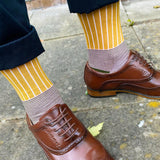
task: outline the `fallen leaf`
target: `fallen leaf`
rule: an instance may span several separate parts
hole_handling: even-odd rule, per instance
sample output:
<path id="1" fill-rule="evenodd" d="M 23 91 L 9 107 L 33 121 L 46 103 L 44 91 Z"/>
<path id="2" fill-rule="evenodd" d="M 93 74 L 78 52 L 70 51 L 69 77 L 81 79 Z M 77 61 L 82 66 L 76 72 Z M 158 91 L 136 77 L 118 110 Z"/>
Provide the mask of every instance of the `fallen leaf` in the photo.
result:
<path id="1" fill-rule="evenodd" d="M 160 5 L 155 5 L 157 6 L 153 6 L 153 8 L 158 9 L 156 8 L 160 8 Z"/>
<path id="2" fill-rule="evenodd" d="M 114 109 L 119 109 L 121 107 L 119 106 L 115 106 Z"/>
<path id="3" fill-rule="evenodd" d="M 73 111 L 71 112 L 74 112 L 79 111 L 77 110 L 79 109 L 75 107 L 75 108 L 70 109 Z"/>
<path id="4" fill-rule="evenodd" d="M 128 146 L 126 145 L 128 144 L 124 143 L 120 145 L 120 148 L 121 150 L 126 148 Z"/>
<path id="5" fill-rule="evenodd" d="M 5 142 L 2 141 L 0 141 L 0 145 L 1 145 Z"/>
<path id="6" fill-rule="evenodd" d="M 154 102 L 150 102 L 149 101 L 148 106 L 152 108 L 156 108 L 159 107 L 160 103 L 160 102 L 156 102 L 152 101 Z"/>
<path id="7" fill-rule="evenodd" d="M 97 126 L 89 127 L 88 128 L 89 132 L 95 137 L 99 135 L 101 130 L 102 130 L 104 122 L 101 122 L 103 123 L 99 123 Z"/>
<path id="8" fill-rule="evenodd" d="M 150 154 L 146 154 L 145 157 L 146 158 L 151 158 L 152 156 L 152 154 L 148 153 Z"/>

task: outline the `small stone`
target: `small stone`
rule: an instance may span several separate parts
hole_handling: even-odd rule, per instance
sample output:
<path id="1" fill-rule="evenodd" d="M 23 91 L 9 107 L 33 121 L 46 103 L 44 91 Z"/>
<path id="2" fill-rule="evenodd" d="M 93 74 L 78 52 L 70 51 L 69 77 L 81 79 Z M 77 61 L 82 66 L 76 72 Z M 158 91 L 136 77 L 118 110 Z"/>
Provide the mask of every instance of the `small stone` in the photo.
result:
<path id="1" fill-rule="evenodd" d="M 70 86 L 69 85 L 68 90 L 72 90 L 72 86 Z"/>
<path id="2" fill-rule="evenodd" d="M 145 48 L 148 50 L 149 50 L 152 48 L 150 47 Z"/>
<path id="3" fill-rule="evenodd" d="M 7 121 L 4 119 L 0 121 L 3 123 L 5 123 Z"/>
<path id="4" fill-rule="evenodd" d="M 144 120 L 142 120 L 138 125 L 139 128 L 143 127 L 144 123 Z"/>
<path id="5" fill-rule="evenodd" d="M 115 97 L 111 98 L 116 102 L 119 102 L 119 98 Z"/>
<path id="6" fill-rule="evenodd" d="M 11 109 L 15 109 L 17 107 L 13 106 L 12 105 Z"/>
<path id="7" fill-rule="evenodd" d="M 141 106 L 141 107 L 145 105 L 142 103 L 140 103 L 139 106 Z"/>
<path id="8" fill-rule="evenodd" d="M 142 151 L 140 147 L 136 147 L 135 150 L 137 153 Z"/>
<path id="9" fill-rule="evenodd" d="M 148 121 L 151 123 L 154 121 L 151 119 Z"/>

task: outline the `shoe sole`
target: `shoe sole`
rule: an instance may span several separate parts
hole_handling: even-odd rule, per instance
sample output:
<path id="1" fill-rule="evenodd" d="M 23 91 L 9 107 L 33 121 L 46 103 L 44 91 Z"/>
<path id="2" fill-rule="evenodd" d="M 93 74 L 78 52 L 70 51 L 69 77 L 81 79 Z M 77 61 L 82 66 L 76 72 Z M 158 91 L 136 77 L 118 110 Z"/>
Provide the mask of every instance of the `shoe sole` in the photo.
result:
<path id="1" fill-rule="evenodd" d="M 98 91 L 92 90 L 87 88 L 88 95 L 90 95 L 92 97 L 99 98 L 103 97 L 116 96 L 118 92 L 119 93 L 127 93 L 132 94 L 143 97 L 143 98 L 156 99 L 160 99 L 160 96 L 151 96 L 136 92 L 125 90 L 114 90 L 102 91 Z"/>

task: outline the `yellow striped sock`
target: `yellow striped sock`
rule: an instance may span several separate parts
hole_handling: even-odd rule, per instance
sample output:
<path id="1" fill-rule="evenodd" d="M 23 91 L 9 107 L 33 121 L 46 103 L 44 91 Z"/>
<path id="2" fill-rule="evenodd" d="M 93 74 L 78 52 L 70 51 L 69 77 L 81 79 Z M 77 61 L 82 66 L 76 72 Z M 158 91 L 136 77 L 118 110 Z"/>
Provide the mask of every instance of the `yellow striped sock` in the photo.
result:
<path id="1" fill-rule="evenodd" d="M 19 96 L 22 101 L 25 101 L 35 97 L 40 94 L 49 89 L 53 85 L 44 72 L 38 60 L 38 58 L 35 58 L 27 63 L 12 69 L 4 70 L 0 72 L 5 76 L 5 77 L 11 84 L 15 89 Z"/>
<path id="2" fill-rule="evenodd" d="M 85 14 L 78 14 L 79 17 L 86 36 L 87 44 L 88 49 L 93 49 L 106 50 L 114 48 L 121 44 L 124 40 L 120 20 L 120 11 L 119 2 L 117 2 L 112 4 L 111 4 L 104 7 L 100 9 L 94 11 L 88 14 L 84 13 Z"/>

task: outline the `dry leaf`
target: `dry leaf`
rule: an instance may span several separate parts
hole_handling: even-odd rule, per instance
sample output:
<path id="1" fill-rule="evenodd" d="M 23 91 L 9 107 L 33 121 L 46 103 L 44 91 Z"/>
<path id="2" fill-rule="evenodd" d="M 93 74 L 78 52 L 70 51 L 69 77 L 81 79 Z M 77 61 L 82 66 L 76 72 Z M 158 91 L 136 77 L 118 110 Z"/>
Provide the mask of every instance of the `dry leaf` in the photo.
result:
<path id="1" fill-rule="evenodd" d="M 104 122 L 101 122 L 103 123 L 99 123 L 97 126 L 89 127 L 88 128 L 89 132 L 95 137 L 99 135 L 101 130 L 102 130 Z"/>
<path id="2" fill-rule="evenodd" d="M 73 111 L 71 112 L 74 112 L 79 111 L 77 110 L 79 109 L 75 107 L 75 108 L 70 109 Z"/>
<path id="3" fill-rule="evenodd" d="M 153 6 L 153 8 L 158 9 L 156 8 L 160 8 L 160 5 L 155 5 L 157 6 Z"/>
<path id="4" fill-rule="evenodd" d="M 152 108 L 156 108 L 160 106 L 160 102 L 152 101 L 148 103 L 148 106 Z"/>

